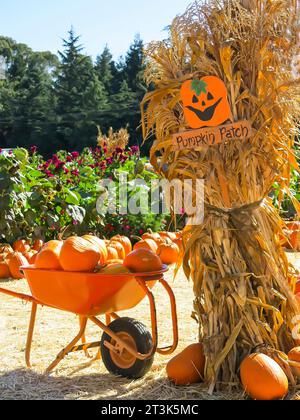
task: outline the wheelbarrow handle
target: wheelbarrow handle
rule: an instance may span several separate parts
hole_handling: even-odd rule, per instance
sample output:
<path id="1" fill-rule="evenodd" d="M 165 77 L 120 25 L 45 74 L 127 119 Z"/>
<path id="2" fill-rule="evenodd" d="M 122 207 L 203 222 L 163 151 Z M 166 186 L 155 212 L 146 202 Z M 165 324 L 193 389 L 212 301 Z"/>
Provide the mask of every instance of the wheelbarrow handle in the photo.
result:
<path id="1" fill-rule="evenodd" d="M 34 303 L 39 303 L 34 297 L 29 295 L 16 292 L 4 288 L 0 288 L 0 293 L 13 297 L 17 298 L 24 301 Z"/>

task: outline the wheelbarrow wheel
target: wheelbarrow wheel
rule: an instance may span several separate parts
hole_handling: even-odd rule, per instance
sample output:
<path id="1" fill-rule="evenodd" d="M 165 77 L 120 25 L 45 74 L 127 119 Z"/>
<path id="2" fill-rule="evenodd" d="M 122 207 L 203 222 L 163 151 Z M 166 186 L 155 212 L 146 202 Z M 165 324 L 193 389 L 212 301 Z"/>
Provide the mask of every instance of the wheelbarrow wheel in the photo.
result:
<path id="1" fill-rule="evenodd" d="M 110 373 L 117 376 L 121 376 L 130 379 L 138 379 L 143 377 L 152 367 L 154 359 L 154 355 L 150 358 L 143 361 L 139 360 L 124 349 L 121 355 L 116 353 L 105 345 L 106 342 L 115 347 L 116 342 L 107 334 L 104 332 L 101 343 L 101 349 L 102 359 L 105 366 Z M 108 328 L 140 354 L 146 354 L 150 352 L 153 347 L 153 343 L 151 335 L 149 331 L 142 323 L 130 318 L 119 318 L 111 323 Z"/>

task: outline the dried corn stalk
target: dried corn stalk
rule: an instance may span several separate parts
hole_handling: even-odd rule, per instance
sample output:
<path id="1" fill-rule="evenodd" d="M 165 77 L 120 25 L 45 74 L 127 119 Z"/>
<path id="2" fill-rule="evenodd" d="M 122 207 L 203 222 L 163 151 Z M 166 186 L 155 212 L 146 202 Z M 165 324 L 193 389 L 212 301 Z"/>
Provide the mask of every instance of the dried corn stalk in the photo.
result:
<path id="1" fill-rule="evenodd" d="M 205 180 L 205 220 L 201 226 L 187 226 L 185 230 L 186 250 L 184 261 L 185 273 L 194 281 L 195 307 L 200 327 L 200 338 L 204 343 L 207 358 L 206 379 L 211 391 L 228 384 L 234 386 L 239 383 L 238 372 L 241 360 L 258 346 L 266 346 L 275 351 L 287 352 L 294 344 L 291 332 L 293 320 L 299 309 L 289 286 L 295 282 L 295 272 L 288 263 L 279 239 L 284 224 L 268 197 L 275 180 L 281 183 L 283 191 L 288 192 L 290 170 L 298 165 L 292 149 L 300 115 L 300 80 L 295 78 L 293 58 L 298 56 L 298 38 L 297 3 L 291 0 L 231 1 L 212 0 L 204 3 L 196 2 L 181 16 L 176 18 L 171 26 L 169 40 L 150 44 L 147 51 L 146 81 L 155 86 L 155 90 L 147 95 L 142 103 L 144 139 L 154 134 L 156 139 L 152 147 L 151 160 L 156 170 L 169 179 L 197 178 Z M 179 95 L 181 85 L 186 79 L 199 78 L 207 75 L 216 75 L 226 82 L 235 121 L 248 119 L 254 128 L 252 139 L 246 141 L 234 140 L 218 145 L 203 147 L 199 150 L 173 151 L 171 135 L 187 128 Z"/>
<path id="2" fill-rule="evenodd" d="M 115 152 L 117 148 L 123 149 L 124 150 L 127 146 L 129 142 L 129 134 L 127 128 L 121 128 L 118 132 L 114 132 L 112 128 L 110 128 L 107 135 L 104 135 L 99 127 L 98 128 L 98 138 L 97 140 L 98 146 L 107 151 L 106 156 L 110 156 Z"/>

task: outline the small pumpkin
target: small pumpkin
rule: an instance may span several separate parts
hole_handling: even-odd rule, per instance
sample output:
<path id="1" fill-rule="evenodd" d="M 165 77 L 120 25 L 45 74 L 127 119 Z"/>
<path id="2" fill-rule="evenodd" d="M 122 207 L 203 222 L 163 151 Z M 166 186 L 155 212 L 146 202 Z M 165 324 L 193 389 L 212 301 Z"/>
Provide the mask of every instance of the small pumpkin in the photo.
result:
<path id="1" fill-rule="evenodd" d="M 101 256 L 99 246 L 83 238 L 77 237 L 71 237 L 64 241 L 61 250 L 59 260 L 60 264 L 64 271 L 73 272 L 93 272 L 99 261 Z"/>
<path id="2" fill-rule="evenodd" d="M 109 246 L 113 248 L 117 251 L 118 255 L 118 259 L 123 260 L 123 262 L 126 256 L 125 250 L 123 246 L 120 242 L 115 241 L 111 241 L 109 245 Z"/>
<path id="3" fill-rule="evenodd" d="M 146 249 L 150 250 L 155 253 L 157 252 L 158 246 L 154 240 L 150 239 L 146 239 L 138 242 L 134 245 L 134 250 L 142 249 Z"/>
<path id="4" fill-rule="evenodd" d="M 23 254 L 19 252 L 14 252 L 16 253 L 12 254 L 9 260 L 8 264 L 10 273 L 11 273 L 12 278 L 16 279 L 20 279 L 24 278 L 24 275 L 20 273 L 20 267 L 29 265 L 27 260 L 23 255 Z"/>
<path id="5" fill-rule="evenodd" d="M 126 274 L 129 274 L 130 272 L 131 271 L 127 268 L 121 263 L 110 263 L 100 269 L 101 270 L 97 272 L 100 274 L 109 275 Z"/>
<path id="6" fill-rule="evenodd" d="M 33 247 L 32 245 L 32 250 L 37 251 L 37 252 L 41 250 L 44 244 L 43 240 L 39 239 L 36 239 L 34 242 Z"/>
<path id="7" fill-rule="evenodd" d="M 107 248 L 108 256 L 108 260 L 111 260 L 118 259 L 118 251 L 116 250 L 117 249 L 111 246 L 108 246 Z"/>
<path id="8" fill-rule="evenodd" d="M 7 279 L 11 277 L 11 274 L 9 269 L 9 265 L 7 261 L 3 261 L 1 262 L 0 263 L 0 279 Z"/>
<path id="9" fill-rule="evenodd" d="M 190 128 L 198 129 L 205 127 L 215 127 L 223 124 L 228 120 L 233 120 L 231 110 L 228 99 L 228 95 L 226 86 L 222 80 L 215 76 L 207 76 L 199 80 L 188 80 L 183 83 L 181 90 L 181 98 L 183 103 L 185 119 Z"/>
<path id="10" fill-rule="evenodd" d="M 242 384 L 247 394 L 254 400 L 271 400 L 282 399 L 287 395 L 289 387 L 287 376 L 277 362 L 276 362 L 265 354 L 253 354 L 244 359 L 240 371 Z"/>
<path id="11" fill-rule="evenodd" d="M 22 239 L 23 240 L 18 240 L 14 242 L 13 247 L 13 248 L 15 252 L 19 252 L 23 254 L 24 253 L 29 251 L 30 249 L 30 247 L 26 240 Z"/>
<path id="12" fill-rule="evenodd" d="M 183 352 L 179 354 L 170 361 L 167 366 L 167 373 L 168 377 L 175 385 L 179 386 L 195 384 L 203 381 L 205 369 L 206 359 L 204 353 L 203 345 L 200 343 L 188 346 Z"/>
<path id="13" fill-rule="evenodd" d="M 101 239 L 95 236 L 90 235 L 86 235 L 82 238 L 90 242 L 95 245 L 99 248 L 100 256 L 100 264 L 105 264 L 107 261 L 108 257 L 107 248 L 105 242 Z"/>
<path id="14" fill-rule="evenodd" d="M 159 233 L 153 233 L 152 231 L 148 231 L 148 232 L 142 235 L 142 240 L 150 239 L 155 241 L 156 242 L 161 240 L 162 239 Z"/>
<path id="15" fill-rule="evenodd" d="M 154 272 L 162 271 L 163 265 L 159 257 L 152 251 L 147 249 L 142 248 L 132 251 L 126 258 L 124 262 L 124 266 L 128 268 L 131 272 L 135 273 Z"/>
<path id="16" fill-rule="evenodd" d="M 126 256 L 131 252 L 133 248 L 132 249 L 132 244 L 129 238 L 125 236 L 117 235 L 112 238 L 112 241 L 116 241 L 120 243 L 123 247 L 125 251 L 125 256 Z"/>
<path id="17" fill-rule="evenodd" d="M 61 267 L 59 259 L 61 250 L 63 242 L 54 240 L 46 243 L 42 248 L 40 252 L 36 255 L 34 264 L 37 269 L 57 270 L 61 270 Z"/>
<path id="18" fill-rule="evenodd" d="M 178 262 L 180 257 L 180 250 L 178 246 L 173 242 L 170 241 L 163 244 L 162 244 L 158 247 L 157 254 L 160 258 L 163 263 L 163 264 L 170 265 L 174 264 Z"/>
<path id="19" fill-rule="evenodd" d="M 292 369 L 296 377 L 297 376 L 299 380 L 300 378 L 300 347 L 296 347 L 289 352 L 288 356 L 290 361 L 294 362 L 299 363 L 299 367 L 292 367 Z"/>

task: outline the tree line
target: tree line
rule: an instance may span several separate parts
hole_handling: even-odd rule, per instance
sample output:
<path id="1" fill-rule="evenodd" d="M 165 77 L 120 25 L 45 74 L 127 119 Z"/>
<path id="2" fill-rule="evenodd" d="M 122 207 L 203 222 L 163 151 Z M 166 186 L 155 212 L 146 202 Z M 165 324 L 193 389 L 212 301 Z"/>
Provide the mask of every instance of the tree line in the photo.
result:
<path id="1" fill-rule="evenodd" d="M 60 52 L 56 55 L 49 52 L 36 52 L 24 44 L 18 43 L 8 37 L 0 37 L 0 147 L 5 148 L 37 146 L 42 154 L 47 155 L 61 149 L 72 151 L 95 145 L 97 136 L 97 125 L 104 132 L 111 127 L 118 129 L 127 125 L 130 133 L 131 145 L 141 145 L 140 114 L 139 104 L 147 90 L 143 78 L 144 69 L 143 58 L 143 41 L 137 36 L 128 51 L 125 57 L 115 61 L 107 46 L 95 61 L 83 53 L 83 48 L 78 37 L 71 28 Z"/>

